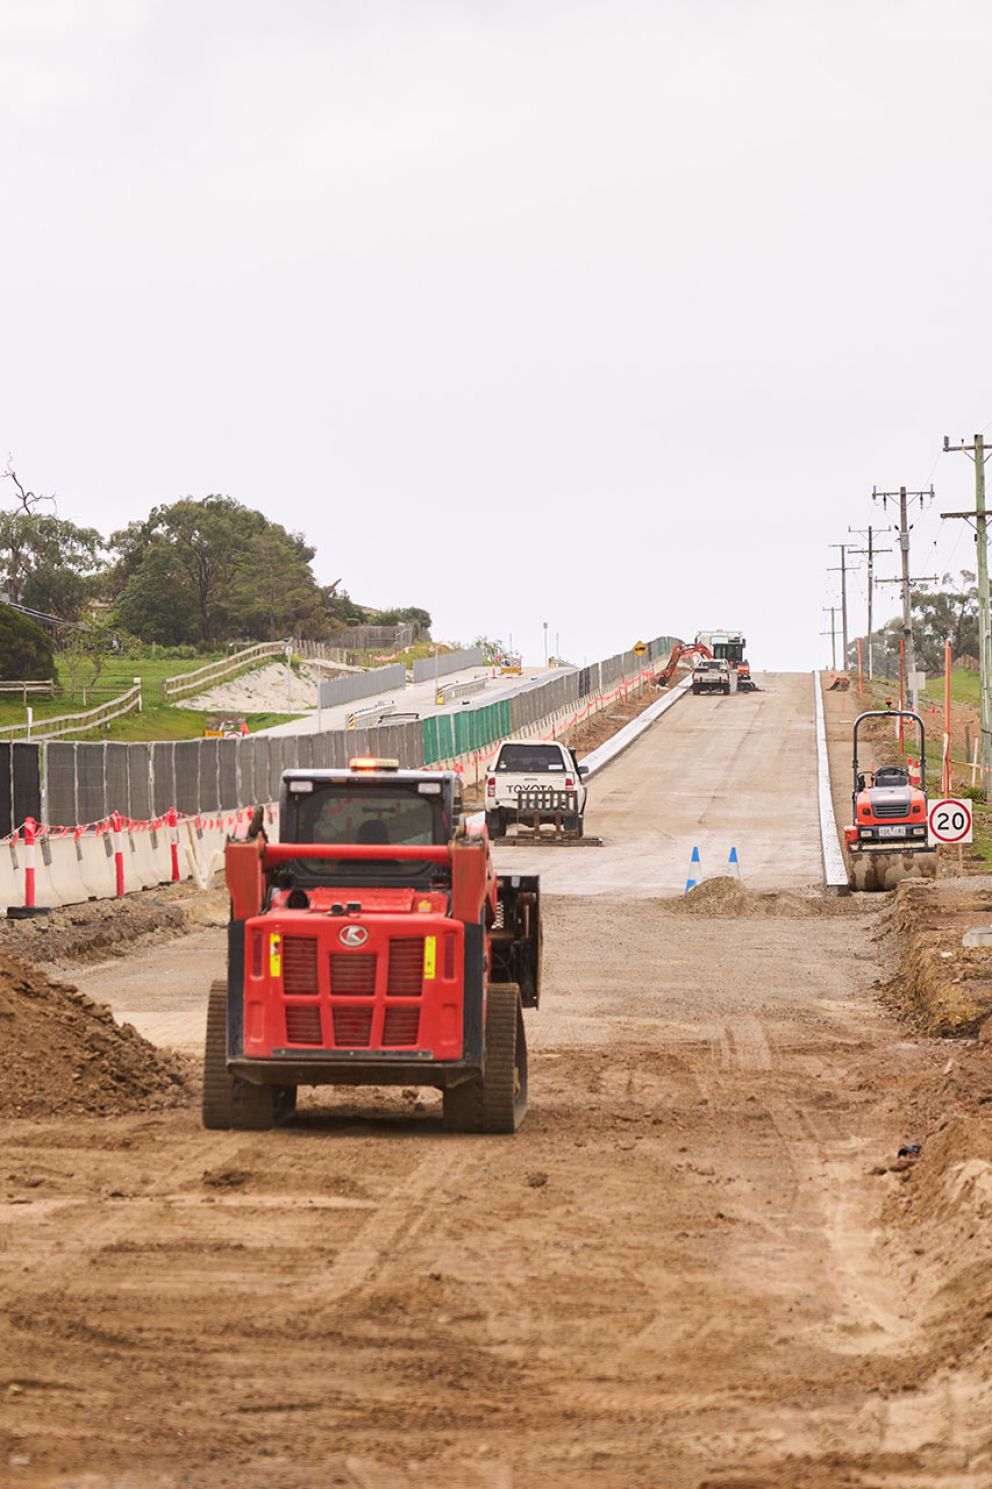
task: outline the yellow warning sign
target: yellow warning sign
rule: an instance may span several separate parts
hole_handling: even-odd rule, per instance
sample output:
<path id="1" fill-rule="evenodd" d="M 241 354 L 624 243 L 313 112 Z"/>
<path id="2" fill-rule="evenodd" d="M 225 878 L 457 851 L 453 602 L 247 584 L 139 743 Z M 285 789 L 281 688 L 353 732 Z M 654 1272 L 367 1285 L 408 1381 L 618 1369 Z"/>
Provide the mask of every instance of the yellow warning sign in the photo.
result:
<path id="1" fill-rule="evenodd" d="M 423 974 L 424 980 L 434 980 L 436 976 L 436 936 L 426 936 L 424 943 L 424 967 Z"/>
<path id="2" fill-rule="evenodd" d="M 647 652 L 648 648 L 647 644 L 642 641 L 637 641 L 634 645 L 632 649 L 636 655 L 641 656 Z"/>

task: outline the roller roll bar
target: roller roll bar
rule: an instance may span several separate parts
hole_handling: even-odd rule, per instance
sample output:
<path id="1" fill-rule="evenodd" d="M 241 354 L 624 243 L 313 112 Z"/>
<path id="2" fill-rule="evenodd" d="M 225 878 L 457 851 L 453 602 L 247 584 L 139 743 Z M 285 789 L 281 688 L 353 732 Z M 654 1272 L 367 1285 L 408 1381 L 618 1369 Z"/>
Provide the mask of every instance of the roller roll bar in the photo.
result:
<path id="1" fill-rule="evenodd" d="M 875 718 L 906 718 L 914 721 L 918 727 L 920 740 L 920 774 L 925 790 L 926 776 L 926 754 L 925 727 L 922 717 L 914 711 L 897 709 L 887 709 L 866 712 L 859 715 L 854 724 L 853 735 L 853 759 L 854 793 L 856 799 L 858 792 L 858 731 L 864 721 Z"/>

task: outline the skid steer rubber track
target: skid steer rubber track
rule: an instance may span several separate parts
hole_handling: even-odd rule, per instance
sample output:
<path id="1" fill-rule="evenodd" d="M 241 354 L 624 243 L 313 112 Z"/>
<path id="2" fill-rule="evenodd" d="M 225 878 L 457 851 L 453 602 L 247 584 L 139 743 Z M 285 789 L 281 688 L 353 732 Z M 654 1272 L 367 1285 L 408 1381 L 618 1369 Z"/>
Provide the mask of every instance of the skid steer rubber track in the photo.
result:
<path id="1" fill-rule="evenodd" d="M 497 983 L 488 988 L 485 1033 L 485 1073 L 443 1093 L 443 1122 L 448 1131 L 510 1134 L 517 1131 L 527 1111 L 527 1050 L 519 986 L 515 983 Z"/>
<path id="2" fill-rule="evenodd" d="M 227 982 L 219 980 L 211 984 L 208 1002 L 203 1075 L 202 1120 L 204 1128 L 216 1130 L 268 1130 L 292 1115 L 296 1105 L 296 1087 L 256 1086 L 233 1075 L 227 1070 Z"/>

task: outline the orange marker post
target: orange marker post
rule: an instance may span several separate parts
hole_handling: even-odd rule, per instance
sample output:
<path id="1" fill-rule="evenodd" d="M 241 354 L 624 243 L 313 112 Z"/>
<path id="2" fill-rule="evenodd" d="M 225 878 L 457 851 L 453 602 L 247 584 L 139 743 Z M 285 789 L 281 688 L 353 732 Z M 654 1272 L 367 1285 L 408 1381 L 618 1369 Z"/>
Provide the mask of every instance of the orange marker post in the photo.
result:
<path id="1" fill-rule="evenodd" d="M 945 799 L 951 795 L 950 743 L 951 737 L 951 644 L 949 638 L 945 643 L 944 710 L 943 759 L 941 789 Z"/>

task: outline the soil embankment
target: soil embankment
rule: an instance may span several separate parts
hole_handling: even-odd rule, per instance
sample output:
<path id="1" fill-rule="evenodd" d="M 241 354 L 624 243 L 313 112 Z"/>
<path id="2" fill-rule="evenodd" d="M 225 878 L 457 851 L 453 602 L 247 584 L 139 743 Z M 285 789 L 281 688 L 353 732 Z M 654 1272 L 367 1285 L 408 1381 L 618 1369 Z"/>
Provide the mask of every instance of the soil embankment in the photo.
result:
<path id="1" fill-rule="evenodd" d="M 250 670 L 226 682 L 220 682 L 195 695 L 178 701 L 177 706 L 198 711 L 213 711 L 232 714 L 285 713 L 304 713 L 316 708 L 319 677 L 334 676 L 332 672 L 302 666 L 295 668 L 284 662 L 273 662 Z"/>

